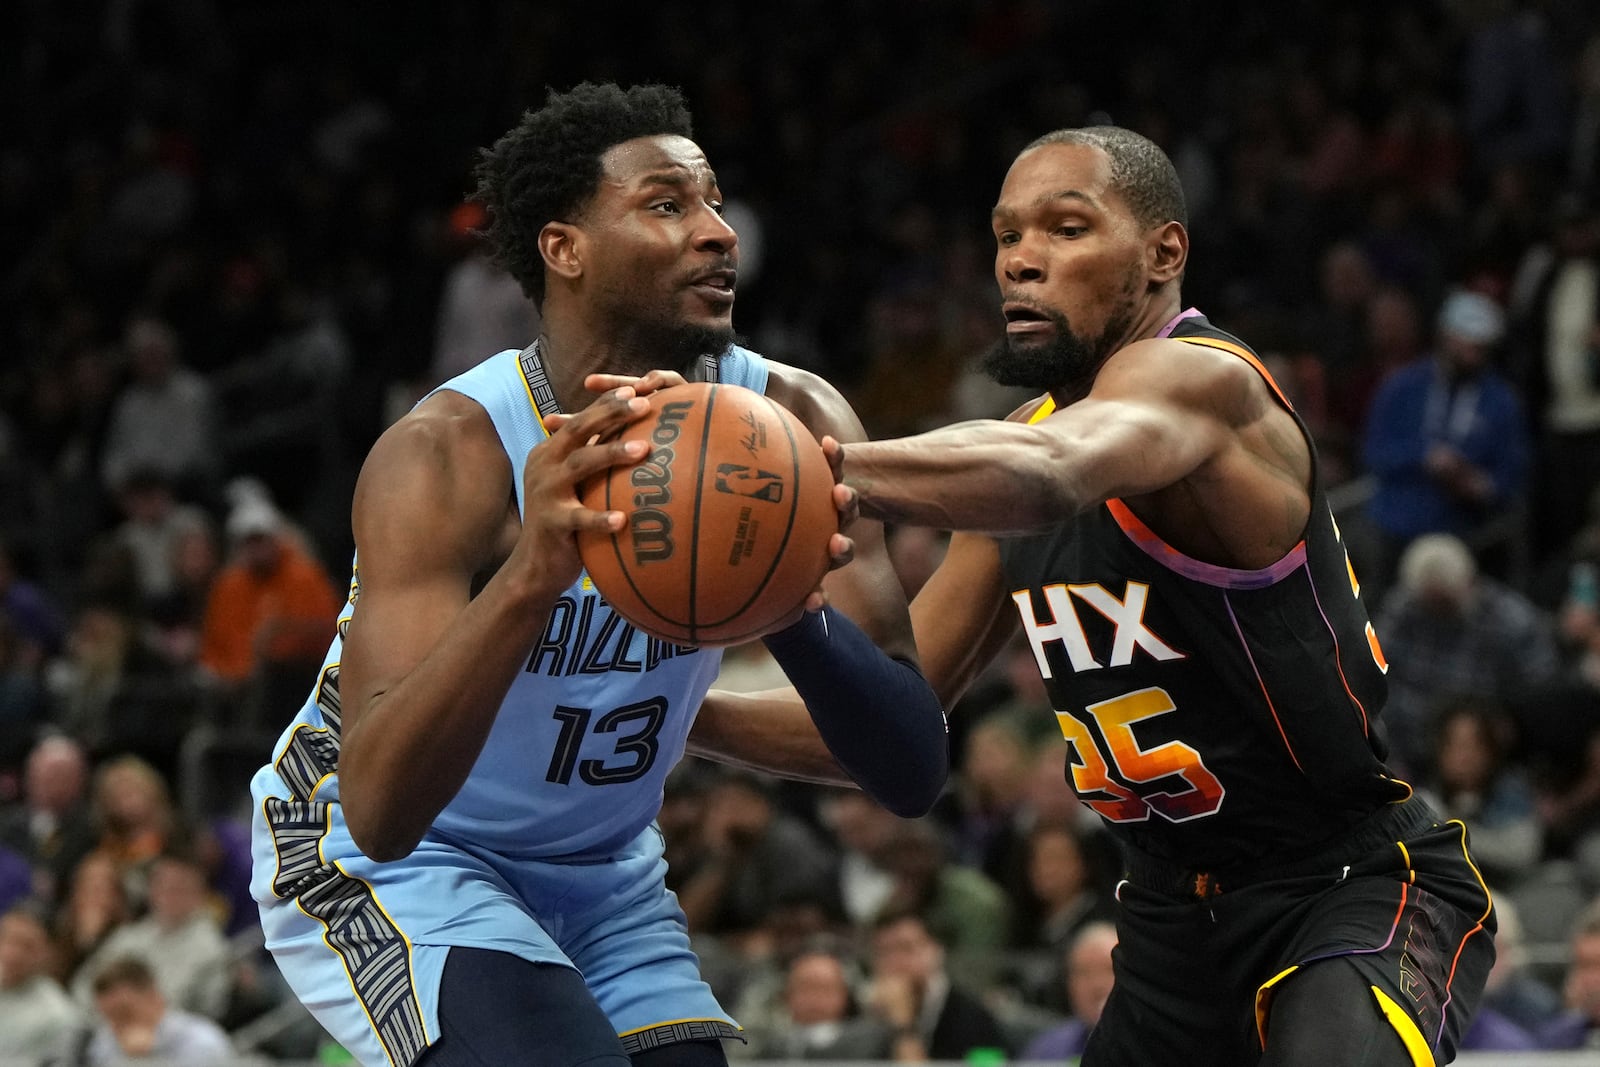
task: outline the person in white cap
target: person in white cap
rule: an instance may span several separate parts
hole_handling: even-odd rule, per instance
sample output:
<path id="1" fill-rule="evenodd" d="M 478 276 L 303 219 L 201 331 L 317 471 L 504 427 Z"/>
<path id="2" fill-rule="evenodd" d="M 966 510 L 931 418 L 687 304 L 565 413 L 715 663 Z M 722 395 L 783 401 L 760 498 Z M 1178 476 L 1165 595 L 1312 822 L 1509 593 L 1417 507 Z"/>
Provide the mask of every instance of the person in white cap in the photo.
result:
<path id="1" fill-rule="evenodd" d="M 1373 544 L 1356 565 L 1362 581 L 1379 593 L 1390 585 L 1398 556 L 1413 539 L 1426 533 L 1451 533 L 1470 541 L 1474 530 L 1513 504 L 1525 487 L 1530 442 L 1520 399 L 1511 383 L 1492 367 L 1492 357 L 1504 334 L 1504 314 L 1497 303 L 1483 294 L 1459 288 L 1449 294 L 1440 309 L 1433 354 L 1394 371 L 1380 386 L 1366 419 L 1363 460 L 1377 483 L 1366 512 Z"/>

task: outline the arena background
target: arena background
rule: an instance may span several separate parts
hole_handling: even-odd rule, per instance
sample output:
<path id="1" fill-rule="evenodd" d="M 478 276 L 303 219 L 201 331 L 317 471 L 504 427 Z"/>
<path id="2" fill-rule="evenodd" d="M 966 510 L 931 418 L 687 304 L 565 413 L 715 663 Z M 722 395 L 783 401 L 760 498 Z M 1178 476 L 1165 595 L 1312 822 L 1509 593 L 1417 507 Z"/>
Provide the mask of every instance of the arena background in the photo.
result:
<path id="1" fill-rule="evenodd" d="M 14 0 L 0 8 L 0 579 L 0 814 L 25 822 L 24 763 L 41 735 L 69 734 L 98 769 L 129 753 L 156 770 L 170 804 L 155 833 L 199 848 L 230 953 L 224 1021 L 247 1058 L 337 1058 L 278 986 L 239 886 L 237 835 L 247 777 L 312 680 L 293 655 L 252 659 L 236 677 L 219 674 L 203 655 L 214 569 L 178 566 L 153 594 L 131 518 L 136 490 L 168 491 L 222 563 L 255 517 L 292 539 L 338 588 L 349 570 L 349 490 L 371 440 L 425 390 L 494 349 L 525 343 L 534 323 L 511 285 L 483 262 L 468 194 L 474 155 L 546 94 L 582 80 L 663 81 L 684 88 L 743 245 L 736 324 L 755 350 L 819 371 L 846 391 L 876 436 L 1007 411 L 1016 398 L 983 382 L 974 360 L 998 336 L 987 219 L 1003 171 L 1022 144 L 1055 127 L 1112 122 L 1147 133 L 1175 158 L 1189 198 L 1193 244 L 1185 298 L 1263 352 L 1313 427 L 1342 518 L 1358 525 L 1377 482 L 1361 456 L 1371 398 L 1388 370 L 1432 351 L 1437 310 L 1460 288 L 1494 300 L 1509 327 L 1494 359 L 1524 399 L 1531 464 L 1520 489 L 1466 536 L 1484 572 L 1529 603 L 1552 635 L 1565 616 L 1569 568 L 1596 522 L 1587 510 L 1595 459 L 1543 423 L 1545 280 L 1562 227 L 1590 217 L 1600 188 L 1600 12 L 1587 0 L 1327 4 L 1314 0 L 1244 3 L 842 0 L 711 6 L 670 1 L 637 8 L 563 3 L 234 3 L 227 0 Z M 1600 678 L 1570 635 L 1560 642 L 1561 718 L 1521 715 L 1503 754 L 1541 790 L 1542 847 L 1503 884 L 1521 904 L 1529 974 L 1560 990 L 1579 913 L 1600 891 L 1600 865 L 1584 846 L 1600 825 L 1581 755 L 1600 722 Z M 922 823 L 941 849 L 940 870 L 981 874 L 1026 911 L 1029 888 L 994 876 L 971 843 L 1009 813 L 987 793 L 968 740 L 1024 694 L 1000 667 L 952 722 L 958 768 L 948 803 Z M 756 884 L 695 930 L 710 973 L 736 1001 L 748 971 L 773 972 L 777 893 Z M 1022 1035 L 1059 1018 L 1063 1007 L 1016 978 L 1056 966 L 1044 945 L 1013 939 L 966 972 Z M 842 852 L 818 790 L 758 782 L 780 822 L 835 864 Z M 0 887 L 8 905 L 44 889 L 61 972 L 85 955 L 67 920 L 73 871 L 40 877 L 38 864 Z M 172 411 L 199 419 L 197 430 L 118 414 L 151 373 L 140 361 L 152 349 L 183 368 Z M 710 813 L 694 804 L 724 785 L 708 767 L 686 767 L 678 796 L 684 856 Z M 896 560 L 911 591 L 938 555 L 939 539 L 897 531 Z M 148 852 L 121 851 L 127 921 L 138 919 Z M 1594 1052 L 1538 1058 L 1479 1052 L 1460 1063 L 1597 1062 Z M 97 778 L 84 791 L 99 850 L 109 846 Z M 757 658 L 733 656 L 729 673 L 761 674 Z"/>

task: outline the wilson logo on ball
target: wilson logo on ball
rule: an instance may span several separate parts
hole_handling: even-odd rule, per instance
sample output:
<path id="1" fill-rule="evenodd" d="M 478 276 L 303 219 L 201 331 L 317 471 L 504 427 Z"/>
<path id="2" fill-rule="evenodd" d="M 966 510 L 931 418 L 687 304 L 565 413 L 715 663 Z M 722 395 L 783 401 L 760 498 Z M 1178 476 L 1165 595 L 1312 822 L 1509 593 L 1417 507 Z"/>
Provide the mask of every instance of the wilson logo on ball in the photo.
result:
<path id="1" fill-rule="evenodd" d="M 629 519 L 630 539 L 635 561 L 641 564 L 669 560 L 673 556 L 672 519 L 664 509 L 671 501 L 672 464 L 674 457 L 672 445 L 681 434 L 681 423 L 692 406 L 684 401 L 663 404 L 650 436 L 653 449 L 650 456 L 632 469 L 630 476 L 635 508 Z"/>

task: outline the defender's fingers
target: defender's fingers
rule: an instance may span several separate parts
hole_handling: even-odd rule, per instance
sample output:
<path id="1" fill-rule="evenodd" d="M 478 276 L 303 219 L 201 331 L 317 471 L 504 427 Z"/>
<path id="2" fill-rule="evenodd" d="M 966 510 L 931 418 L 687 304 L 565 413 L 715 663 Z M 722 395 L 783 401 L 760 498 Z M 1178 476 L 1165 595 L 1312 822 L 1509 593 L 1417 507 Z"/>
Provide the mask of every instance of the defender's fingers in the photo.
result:
<path id="1" fill-rule="evenodd" d="M 820 442 L 825 457 L 828 461 L 836 482 L 842 483 L 843 479 L 842 467 L 844 458 L 844 445 L 831 435 L 824 435 Z"/>
<path id="2" fill-rule="evenodd" d="M 839 569 L 849 564 L 853 560 L 855 547 L 852 539 L 842 534 L 836 533 L 829 538 L 830 571 Z"/>
<path id="3" fill-rule="evenodd" d="M 849 528 L 860 516 L 858 495 L 854 489 L 842 484 L 836 484 L 833 488 L 833 493 L 832 497 L 834 505 L 839 514 L 839 528 L 843 530 Z"/>

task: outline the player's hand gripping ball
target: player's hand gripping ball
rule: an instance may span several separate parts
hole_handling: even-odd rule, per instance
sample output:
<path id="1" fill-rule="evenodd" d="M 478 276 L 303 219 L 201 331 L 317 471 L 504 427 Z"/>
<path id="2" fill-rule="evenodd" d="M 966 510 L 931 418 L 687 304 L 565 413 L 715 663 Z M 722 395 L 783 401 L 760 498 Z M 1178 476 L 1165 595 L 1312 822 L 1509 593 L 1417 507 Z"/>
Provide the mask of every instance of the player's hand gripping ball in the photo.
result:
<path id="1" fill-rule="evenodd" d="M 650 454 L 636 465 L 615 467 L 583 484 L 579 495 L 586 508 L 623 511 L 628 521 L 619 532 L 588 531 L 578 534 L 579 553 L 591 579 L 611 607 L 641 631 L 678 644 L 708 646 L 735 644 L 762 634 L 797 611 L 830 568 L 829 542 L 840 518 L 832 500 L 833 474 L 818 442 L 796 416 L 764 395 L 733 384 L 687 383 L 649 393 L 650 413 L 627 427 L 620 438 L 648 441 Z"/>

